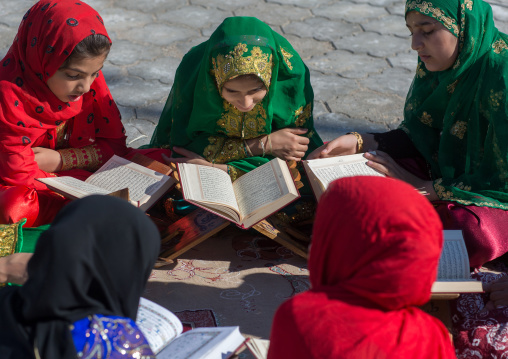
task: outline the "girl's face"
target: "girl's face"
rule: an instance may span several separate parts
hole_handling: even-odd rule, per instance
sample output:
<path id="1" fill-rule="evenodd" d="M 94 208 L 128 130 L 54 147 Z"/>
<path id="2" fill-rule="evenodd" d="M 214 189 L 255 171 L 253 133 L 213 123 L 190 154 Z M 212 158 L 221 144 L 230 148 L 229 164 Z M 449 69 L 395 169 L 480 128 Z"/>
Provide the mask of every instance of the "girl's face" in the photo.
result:
<path id="1" fill-rule="evenodd" d="M 51 77 L 47 80 L 47 85 L 57 98 L 64 102 L 74 102 L 79 100 L 83 94 L 87 93 L 102 67 L 107 55 L 95 57 L 72 60 L 66 68 L 62 67 Z"/>
<path id="2" fill-rule="evenodd" d="M 231 104 L 237 108 L 240 112 L 248 112 L 252 110 L 256 104 L 260 102 L 264 98 L 267 93 L 267 89 L 261 80 L 248 76 L 240 76 L 228 81 L 223 85 L 222 92 L 222 97 Z"/>
<path id="3" fill-rule="evenodd" d="M 459 43 L 458 38 L 445 28 L 445 26 L 433 18 L 426 16 L 416 11 L 407 12 L 406 21 L 406 25 L 411 33 L 412 39 L 412 49 L 416 51 L 428 70 L 433 72 L 446 70 L 452 67 L 458 55 L 458 47 Z"/>

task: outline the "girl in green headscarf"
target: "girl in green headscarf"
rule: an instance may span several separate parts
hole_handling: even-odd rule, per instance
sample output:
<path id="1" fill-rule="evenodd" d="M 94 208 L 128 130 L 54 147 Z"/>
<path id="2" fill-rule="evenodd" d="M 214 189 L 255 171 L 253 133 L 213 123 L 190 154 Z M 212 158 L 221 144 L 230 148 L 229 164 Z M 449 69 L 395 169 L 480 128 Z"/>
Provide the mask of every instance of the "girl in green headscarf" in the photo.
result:
<path id="1" fill-rule="evenodd" d="M 357 145 L 362 142 L 352 135 L 341 136 L 308 156 L 313 158 L 373 150 L 380 150 L 375 153 L 365 153 L 372 167 L 383 173 L 406 181 L 427 193 L 429 200 L 434 201 L 446 229 L 462 229 L 469 253 L 471 266 L 478 266 L 507 252 L 508 242 L 505 238 L 508 228 L 508 116 L 508 36 L 498 31 L 494 24 L 491 6 L 482 0 L 406 0 L 406 24 L 412 36 L 412 47 L 419 55 L 415 77 L 406 99 L 403 122 L 397 130 L 382 134 L 362 134 L 357 136 L 363 140 L 363 149 Z"/>
<path id="2" fill-rule="evenodd" d="M 193 48 L 186 54 L 176 72 L 174 84 L 150 144 L 151 147 L 171 148 L 177 155 L 167 160 L 173 162 L 187 162 L 218 167 L 228 172 L 233 179 L 277 157 L 287 160 L 299 160 L 323 143 L 313 128 L 313 92 L 310 82 L 309 71 L 298 54 L 284 38 L 258 19 L 247 17 L 234 17 L 225 19 L 208 40 Z"/>

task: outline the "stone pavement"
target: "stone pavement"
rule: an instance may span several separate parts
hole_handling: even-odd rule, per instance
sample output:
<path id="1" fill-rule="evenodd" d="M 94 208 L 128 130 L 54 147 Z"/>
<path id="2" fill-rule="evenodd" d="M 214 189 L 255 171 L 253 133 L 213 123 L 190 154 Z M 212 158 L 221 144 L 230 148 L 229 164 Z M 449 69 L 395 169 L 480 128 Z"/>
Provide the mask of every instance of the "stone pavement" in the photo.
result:
<path id="1" fill-rule="evenodd" d="M 284 35 L 300 54 L 310 69 L 315 96 L 315 115 L 316 127 L 324 140 L 329 140 L 350 129 L 380 131 L 396 128 L 401 119 L 404 100 L 416 66 L 416 55 L 410 48 L 410 42 L 404 19 L 404 0 L 143 0 L 87 0 L 86 2 L 99 11 L 113 40 L 113 46 L 103 71 L 113 95 L 121 110 L 130 146 L 137 147 L 149 141 L 172 85 L 175 71 L 182 57 L 190 48 L 207 39 L 226 16 L 255 16 L 269 24 L 274 30 Z M 0 0 L 0 60 L 5 55 L 14 37 L 23 14 L 33 4 L 34 0 Z M 497 27 L 503 32 L 508 33 L 508 0 L 488 0 L 492 5 Z"/>

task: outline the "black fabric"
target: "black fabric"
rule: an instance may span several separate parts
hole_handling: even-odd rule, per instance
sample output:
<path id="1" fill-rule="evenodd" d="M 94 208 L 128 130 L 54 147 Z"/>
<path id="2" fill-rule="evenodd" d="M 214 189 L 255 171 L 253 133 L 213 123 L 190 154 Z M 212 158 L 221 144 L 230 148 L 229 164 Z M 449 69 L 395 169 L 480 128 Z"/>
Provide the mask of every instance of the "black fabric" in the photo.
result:
<path id="1" fill-rule="evenodd" d="M 23 287 L 0 289 L 0 359 L 34 358 L 34 344 L 42 359 L 77 358 L 69 328 L 70 324 L 91 314 L 122 316 L 135 319 L 139 300 L 159 251 L 160 239 L 157 229 L 144 213 L 125 201 L 107 196 L 92 196 L 72 202 L 61 211 L 50 228 L 41 235 L 32 258 L 28 264 L 29 279 Z"/>
<path id="2" fill-rule="evenodd" d="M 396 129 L 388 132 L 382 133 L 372 133 L 374 137 L 378 144 L 378 150 L 385 152 L 395 159 L 407 158 L 411 158 L 422 157 L 407 134 L 401 129 Z"/>

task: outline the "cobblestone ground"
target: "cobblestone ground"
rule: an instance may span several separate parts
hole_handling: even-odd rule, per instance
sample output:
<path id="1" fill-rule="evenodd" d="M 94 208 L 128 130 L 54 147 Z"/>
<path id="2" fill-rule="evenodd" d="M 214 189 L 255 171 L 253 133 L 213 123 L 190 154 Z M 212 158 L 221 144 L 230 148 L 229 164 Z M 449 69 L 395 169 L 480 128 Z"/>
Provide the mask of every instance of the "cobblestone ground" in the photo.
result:
<path id="1" fill-rule="evenodd" d="M 316 126 L 325 141 L 351 129 L 378 131 L 396 127 L 401 120 L 404 100 L 416 66 L 416 56 L 410 48 L 409 33 L 404 24 L 404 0 L 220 0 L 91 0 L 85 1 L 99 11 L 113 40 L 113 46 L 103 71 L 112 93 L 120 108 L 127 131 L 129 146 L 136 147 L 148 143 L 171 87 L 176 69 L 182 57 L 190 48 L 207 39 L 224 18 L 231 16 L 255 16 L 269 24 L 274 30 L 284 35 L 300 54 L 310 69 L 315 96 L 315 110 Z M 27 0 L 0 0 L 0 59 L 5 55 L 14 37 L 23 14 L 35 2 Z M 497 27 L 503 32 L 508 32 L 508 0 L 489 0 L 492 6 Z"/>

